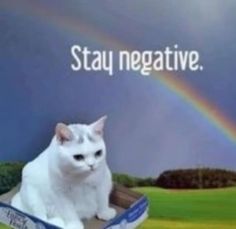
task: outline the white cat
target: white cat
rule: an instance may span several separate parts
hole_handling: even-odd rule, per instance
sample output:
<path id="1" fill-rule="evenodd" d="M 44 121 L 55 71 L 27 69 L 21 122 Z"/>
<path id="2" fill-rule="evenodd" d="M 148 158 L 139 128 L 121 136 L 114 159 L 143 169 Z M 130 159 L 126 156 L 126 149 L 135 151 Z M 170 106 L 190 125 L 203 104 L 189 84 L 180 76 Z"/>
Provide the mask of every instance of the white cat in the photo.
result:
<path id="1" fill-rule="evenodd" d="M 90 125 L 78 124 L 65 125 L 61 123 L 57 124 L 54 136 L 48 148 L 44 151 L 35 159 L 24 167 L 22 175 L 22 183 L 20 191 L 12 198 L 12 205 L 17 208 L 50 223 L 66 229 L 84 229 L 81 219 L 89 219 L 95 216 L 103 220 L 109 220 L 115 217 L 116 213 L 115 209 L 109 207 L 109 197 L 112 187 L 112 181 L 111 174 L 106 161 L 106 149 L 103 137 L 103 130 L 106 117 L 103 117 Z"/>

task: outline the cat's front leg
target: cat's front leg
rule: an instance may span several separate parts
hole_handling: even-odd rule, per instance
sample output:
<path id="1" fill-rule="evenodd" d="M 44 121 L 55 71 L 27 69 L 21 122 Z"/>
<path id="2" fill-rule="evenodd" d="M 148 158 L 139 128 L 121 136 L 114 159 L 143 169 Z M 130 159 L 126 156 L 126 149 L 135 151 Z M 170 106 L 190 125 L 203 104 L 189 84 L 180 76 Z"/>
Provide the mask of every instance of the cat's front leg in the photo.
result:
<path id="1" fill-rule="evenodd" d="M 117 214 L 115 209 L 110 207 L 109 204 L 109 200 L 110 194 L 112 187 L 112 182 L 110 177 L 109 175 L 109 179 L 105 179 L 105 182 L 101 182 L 103 183 L 98 187 L 97 188 L 97 200 L 98 208 L 97 217 L 102 220 L 108 221 L 115 217 L 116 215 Z"/>
<path id="2" fill-rule="evenodd" d="M 60 194 L 57 194 L 57 198 L 55 201 L 55 205 L 60 216 L 62 217 L 65 224 L 64 229 L 84 229 L 84 226 L 82 222 L 78 217 L 76 213 L 76 210 L 74 205 L 73 202 L 64 195 Z"/>

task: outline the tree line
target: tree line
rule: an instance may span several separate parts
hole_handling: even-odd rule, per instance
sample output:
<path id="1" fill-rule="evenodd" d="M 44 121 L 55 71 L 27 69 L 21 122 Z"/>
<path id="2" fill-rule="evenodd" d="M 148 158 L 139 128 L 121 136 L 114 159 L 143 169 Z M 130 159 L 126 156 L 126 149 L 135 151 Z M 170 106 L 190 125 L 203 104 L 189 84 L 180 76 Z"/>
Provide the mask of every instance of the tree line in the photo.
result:
<path id="1" fill-rule="evenodd" d="M 236 186 L 236 172 L 222 169 L 208 168 L 195 168 L 191 169 L 183 169 L 169 170 L 162 173 L 156 178 L 140 178 L 134 177 L 124 174 L 114 174 L 113 177 L 114 181 L 127 187 L 154 186 L 163 188 L 174 189 L 196 189 L 215 188 L 219 188 Z"/>
<path id="2" fill-rule="evenodd" d="M 165 188 L 172 189 L 194 189 L 215 188 L 219 188 L 236 186 L 236 172 L 228 170 L 212 168 L 194 168 L 190 169 L 183 169 L 169 170 L 162 173 L 156 178 L 148 177 L 150 178 L 141 178 L 132 176 L 125 174 L 113 174 L 113 181 L 124 186 L 129 188 L 138 187 L 145 187 L 149 186 Z M 0 195 L 8 191 L 18 184 L 21 180 L 21 174 L 24 163 L 19 162 L 17 163 L 8 163 L 2 162 L 0 165 Z"/>

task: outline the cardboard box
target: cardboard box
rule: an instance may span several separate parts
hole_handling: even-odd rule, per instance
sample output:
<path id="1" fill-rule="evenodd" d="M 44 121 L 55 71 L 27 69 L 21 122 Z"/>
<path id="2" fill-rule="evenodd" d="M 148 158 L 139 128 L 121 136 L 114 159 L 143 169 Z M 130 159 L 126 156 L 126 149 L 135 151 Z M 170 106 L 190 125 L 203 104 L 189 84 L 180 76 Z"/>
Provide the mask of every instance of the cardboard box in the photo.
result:
<path id="1" fill-rule="evenodd" d="M 84 222 L 85 226 L 85 229 L 131 229 L 135 228 L 143 222 L 147 218 L 148 214 L 148 201 L 146 197 L 141 194 L 135 192 L 131 190 L 118 185 L 114 185 L 113 191 L 111 195 L 111 205 L 117 209 L 118 213 L 117 217 L 110 221 L 106 222 L 99 220 L 95 218 L 91 220 Z M 9 192 L 0 196 L 0 222 L 13 228 L 18 229 L 58 229 L 58 227 L 47 223 L 33 216 L 27 214 L 16 209 L 10 205 L 10 201 L 14 194 L 19 190 L 19 185 Z"/>

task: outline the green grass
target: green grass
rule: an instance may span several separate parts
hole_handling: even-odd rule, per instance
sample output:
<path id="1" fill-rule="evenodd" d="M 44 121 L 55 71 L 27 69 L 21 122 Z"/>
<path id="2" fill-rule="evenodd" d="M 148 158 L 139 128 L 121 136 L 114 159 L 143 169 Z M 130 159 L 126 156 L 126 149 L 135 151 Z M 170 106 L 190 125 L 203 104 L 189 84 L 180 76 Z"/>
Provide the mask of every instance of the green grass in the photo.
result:
<path id="1" fill-rule="evenodd" d="M 186 190 L 182 191 L 176 190 L 168 190 L 156 188 L 136 188 L 136 190 L 147 195 L 150 205 L 149 219 L 144 222 L 138 229 L 236 229 L 236 188 L 215 189 L 209 190 L 198 190 L 192 191 Z M 7 227 L 0 225 L 0 229 L 6 229 Z"/>
<path id="2" fill-rule="evenodd" d="M 175 190 L 168 190 L 156 188 L 136 188 L 135 190 L 146 194 L 150 202 L 150 207 L 149 218 L 139 229 L 150 229 L 154 228 L 167 229 L 172 229 L 176 228 L 181 229 L 199 229 L 203 228 L 212 229 L 236 229 L 236 188 L 229 188 L 221 189 L 185 191 Z"/>
<path id="3" fill-rule="evenodd" d="M 1 223 L 0 224 L 0 229 L 8 229 L 11 228 Z"/>

